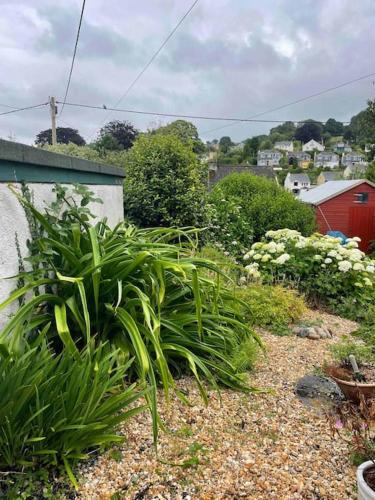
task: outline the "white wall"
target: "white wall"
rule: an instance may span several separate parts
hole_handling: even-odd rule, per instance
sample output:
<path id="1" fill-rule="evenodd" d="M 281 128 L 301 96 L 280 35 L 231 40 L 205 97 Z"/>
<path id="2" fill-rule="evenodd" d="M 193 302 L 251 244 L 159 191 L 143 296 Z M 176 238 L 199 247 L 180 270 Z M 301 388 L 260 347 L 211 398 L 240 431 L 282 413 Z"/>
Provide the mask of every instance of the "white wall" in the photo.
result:
<path id="1" fill-rule="evenodd" d="M 8 187 L 8 183 L 0 183 L 0 302 L 3 302 L 16 287 L 16 280 L 4 278 L 16 275 L 19 269 L 19 262 L 15 240 L 17 235 L 22 256 L 27 257 L 26 241 L 31 237 L 24 210 L 15 196 Z M 89 205 L 91 212 L 99 219 L 107 217 L 109 226 L 113 227 L 123 219 L 123 185 L 88 185 L 89 189 L 94 192 L 97 197 L 103 199 L 103 204 L 94 203 Z M 27 183 L 28 187 L 33 193 L 35 206 L 40 210 L 56 198 L 52 190 L 55 184 Z M 0 328 L 3 327 L 9 315 L 17 309 L 17 302 L 0 313 Z M 20 189 L 20 184 L 13 183 L 14 188 Z"/>

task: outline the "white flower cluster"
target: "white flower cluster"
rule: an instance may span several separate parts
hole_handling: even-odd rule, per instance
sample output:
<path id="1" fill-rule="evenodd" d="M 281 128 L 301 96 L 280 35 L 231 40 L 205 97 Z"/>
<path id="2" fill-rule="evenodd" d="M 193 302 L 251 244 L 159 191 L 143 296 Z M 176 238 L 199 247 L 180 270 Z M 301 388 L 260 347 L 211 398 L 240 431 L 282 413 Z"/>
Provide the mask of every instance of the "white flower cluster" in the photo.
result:
<path id="1" fill-rule="evenodd" d="M 358 248 L 358 244 L 361 240 L 357 237 L 347 239 L 343 245 L 341 239 L 317 233 L 309 237 L 304 237 L 298 231 L 286 229 L 266 232 L 266 241 L 254 243 L 249 251 L 245 254 L 244 259 L 251 262 L 246 268 L 250 276 L 258 278 L 263 270 L 272 271 L 286 265 L 302 263 L 311 266 L 311 271 L 317 272 L 317 267 L 337 274 L 355 272 L 356 286 L 375 286 L 375 261 L 370 259 Z"/>

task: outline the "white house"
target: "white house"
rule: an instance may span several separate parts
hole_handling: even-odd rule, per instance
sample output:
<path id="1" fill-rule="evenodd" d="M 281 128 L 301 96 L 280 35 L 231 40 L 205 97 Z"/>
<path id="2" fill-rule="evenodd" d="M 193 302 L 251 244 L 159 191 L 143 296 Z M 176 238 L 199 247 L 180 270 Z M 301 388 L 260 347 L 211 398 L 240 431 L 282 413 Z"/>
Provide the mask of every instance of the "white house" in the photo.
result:
<path id="1" fill-rule="evenodd" d="M 294 148 L 293 141 L 276 141 L 274 147 L 275 149 L 288 152 L 293 152 Z"/>
<path id="2" fill-rule="evenodd" d="M 278 166 L 281 159 L 283 155 L 279 151 L 271 150 L 260 150 L 257 154 L 257 165 L 260 166 Z"/>
<path id="3" fill-rule="evenodd" d="M 367 165 L 364 154 L 356 152 L 352 152 L 350 153 L 346 153 L 342 155 L 342 165 L 346 167 L 350 165 L 355 166 L 359 164 L 362 164 Z"/>
<path id="4" fill-rule="evenodd" d="M 289 172 L 286 177 L 284 183 L 284 188 L 290 191 L 298 196 L 302 191 L 310 190 L 311 185 L 310 179 L 307 174 L 301 173 L 291 173 Z"/>
<path id="5" fill-rule="evenodd" d="M 343 173 L 343 177 L 346 179 L 359 179 L 364 178 L 366 173 L 367 167 L 367 163 L 363 162 L 361 163 L 357 163 L 353 165 L 348 165 L 345 169 Z"/>
<path id="6" fill-rule="evenodd" d="M 352 149 L 350 145 L 349 144 L 342 141 L 338 141 L 340 142 L 335 143 L 333 147 L 333 151 L 337 153 L 348 153 L 352 152 Z"/>
<path id="7" fill-rule="evenodd" d="M 312 151 L 316 150 L 320 151 L 324 151 L 325 149 L 324 145 L 318 142 L 313 139 L 312 139 L 306 143 L 302 146 L 302 150 L 305 151 Z"/>
<path id="8" fill-rule="evenodd" d="M 337 168 L 339 165 L 339 155 L 333 152 L 332 152 L 326 151 L 328 152 L 319 152 L 315 153 L 314 160 L 314 166 L 316 167 L 331 168 Z"/>

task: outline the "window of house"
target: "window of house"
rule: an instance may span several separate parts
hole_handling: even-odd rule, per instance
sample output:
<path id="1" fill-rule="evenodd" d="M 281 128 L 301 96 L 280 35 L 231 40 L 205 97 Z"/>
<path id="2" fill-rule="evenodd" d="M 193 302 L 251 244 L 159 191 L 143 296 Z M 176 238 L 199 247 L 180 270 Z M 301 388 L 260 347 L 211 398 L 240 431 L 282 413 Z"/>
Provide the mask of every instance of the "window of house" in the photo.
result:
<path id="1" fill-rule="evenodd" d="M 359 193 L 355 193 L 355 202 L 363 204 L 368 202 L 368 192 L 363 192 Z"/>
<path id="2" fill-rule="evenodd" d="M 294 186 L 298 186 L 298 181 L 294 181 Z"/>

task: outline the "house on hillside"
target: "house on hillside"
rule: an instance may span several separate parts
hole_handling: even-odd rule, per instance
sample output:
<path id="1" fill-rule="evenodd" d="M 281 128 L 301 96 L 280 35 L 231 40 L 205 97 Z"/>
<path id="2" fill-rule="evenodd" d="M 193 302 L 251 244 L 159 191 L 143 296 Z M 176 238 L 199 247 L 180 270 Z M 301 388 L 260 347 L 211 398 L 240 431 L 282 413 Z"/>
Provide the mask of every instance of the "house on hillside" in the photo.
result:
<path id="1" fill-rule="evenodd" d="M 284 186 L 286 190 L 291 191 L 293 194 L 298 195 L 303 191 L 309 190 L 311 186 L 311 181 L 307 174 L 303 173 L 291 173 L 289 172 L 286 177 L 284 182 Z"/>
<path id="2" fill-rule="evenodd" d="M 279 166 L 280 159 L 281 159 L 283 155 L 279 151 L 271 150 L 260 150 L 257 154 L 257 165 L 260 166 Z"/>
<path id="3" fill-rule="evenodd" d="M 294 148 L 293 141 L 276 141 L 274 147 L 275 149 L 287 152 L 293 152 Z"/>
<path id="4" fill-rule="evenodd" d="M 350 145 L 349 144 L 342 141 L 339 141 L 333 145 L 333 151 L 337 153 L 348 153 L 352 152 L 352 149 Z"/>
<path id="5" fill-rule="evenodd" d="M 288 160 L 288 164 L 291 165 L 295 162 L 293 162 L 294 158 L 296 160 L 299 167 L 304 168 L 308 168 L 309 164 L 311 161 L 311 155 L 308 153 L 303 151 L 300 151 L 296 152 L 288 152 L 287 155 Z"/>
<path id="6" fill-rule="evenodd" d="M 343 172 L 341 171 L 335 171 L 329 172 L 323 171 L 318 176 L 316 181 L 318 186 L 323 184 L 329 181 L 341 180 L 343 176 Z"/>
<path id="7" fill-rule="evenodd" d="M 370 242 L 375 239 L 375 184 L 365 179 L 359 180 L 347 180 L 329 181 L 309 191 L 302 192 L 300 196 L 300 200 L 313 206 L 315 210 L 318 227 L 321 233 L 325 234 L 329 231 L 340 231 L 347 236 L 352 237 L 356 236 L 361 238 L 360 249 L 368 253 Z"/>
<path id="8" fill-rule="evenodd" d="M 342 155 L 342 165 L 346 167 L 350 165 L 354 166 L 360 164 L 368 165 L 367 164 L 364 154 L 356 152 L 352 152 L 350 153 L 346 153 Z"/>
<path id="9" fill-rule="evenodd" d="M 316 150 L 320 151 L 324 151 L 325 149 L 324 145 L 318 142 L 313 139 L 312 139 L 306 143 L 302 146 L 302 151 L 312 152 L 312 151 Z"/>
<path id="10" fill-rule="evenodd" d="M 348 165 L 345 169 L 343 173 L 343 177 L 346 179 L 355 179 L 364 178 L 366 173 L 367 167 L 367 163 L 359 163 L 352 165 Z"/>
<path id="11" fill-rule="evenodd" d="M 315 153 L 314 158 L 314 166 L 317 167 L 329 168 L 333 169 L 339 167 L 340 160 L 339 155 L 333 152 L 326 151 L 324 152 L 319 152 Z"/>
<path id="12" fill-rule="evenodd" d="M 219 164 L 213 163 L 209 165 L 209 187 L 211 187 L 225 177 L 233 173 L 249 173 L 258 176 L 264 177 L 274 181 L 276 181 L 276 174 L 271 167 L 254 166 L 244 165 L 233 165 Z"/>

